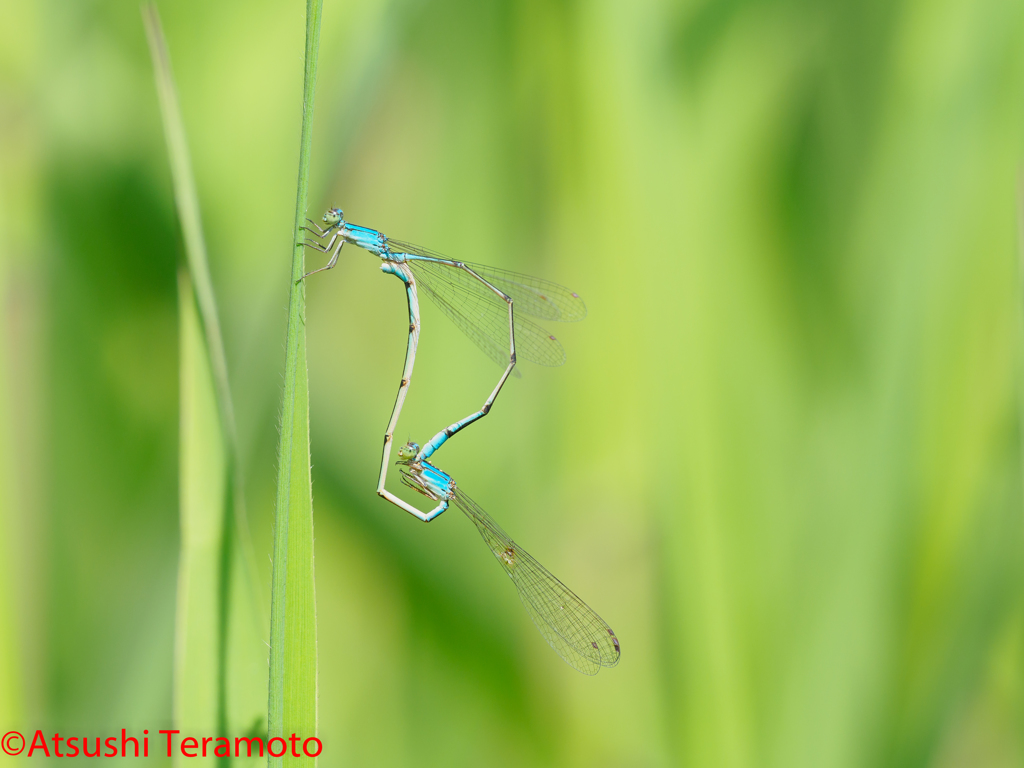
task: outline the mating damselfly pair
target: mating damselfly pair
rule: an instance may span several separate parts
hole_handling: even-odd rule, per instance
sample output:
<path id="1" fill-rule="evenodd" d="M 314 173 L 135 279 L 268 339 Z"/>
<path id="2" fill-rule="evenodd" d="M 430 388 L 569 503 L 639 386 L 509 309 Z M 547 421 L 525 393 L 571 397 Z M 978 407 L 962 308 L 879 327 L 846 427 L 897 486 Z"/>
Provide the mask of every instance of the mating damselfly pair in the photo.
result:
<path id="1" fill-rule="evenodd" d="M 334 268 L 344 245 L 349 242 L 381 258 L 381 270 L 400 279 L 406 288 L 409 317 L 409 334 L 403 375 L 385 435 L 377 494 L 427 523 L 454 504 L 474 523 L 490 550 L 512 580 L 529 615 L 545 639 L 564 660 L 585 674 L 595 674 L 603 666 L 614 666 L 620 658 L 620 644 L 611 628 L 585 603 L 506 535 L 487 513 L 461 491 L 450 476 L 427 461 L 450 438 L 488 413 L 520 357 L 549 367 L 564 364 L 565 353 L 558 340 L 523 314 L 542 320 L 572 322 L 586 317 L 586 306 L 576 293 L 549 281 L 479 264 L 452 260 L 427 249 L 387 237 L 379 231 L 346 222 L 340 208 L 330 208 L 323 217 L 325 229 L 308 220 L 312 227 L 303 227 L 320 241 L 305 241 L 305 245 L 331 255 L 327 264 L 303 277 Z M 479 410 L 447 427 L 421 446 L 411 441 L 398 450 L 403 483 L 439 504 L 425 513 L 386 490 L 385 483 L 393 436 L 411 381 L 421 325 L 418 298 L 420 286 L 432 300 L 487 356 L 505 368 L 495 387 Z"/>

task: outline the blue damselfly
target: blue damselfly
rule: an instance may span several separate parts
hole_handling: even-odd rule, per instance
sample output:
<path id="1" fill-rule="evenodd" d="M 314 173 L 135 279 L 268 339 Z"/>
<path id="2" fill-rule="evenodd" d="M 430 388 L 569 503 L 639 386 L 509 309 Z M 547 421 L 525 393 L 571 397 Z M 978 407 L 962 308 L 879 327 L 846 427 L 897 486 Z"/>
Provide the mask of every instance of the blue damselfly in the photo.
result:
<path id="1" fill-rule="evenodd" d="M 420 449 L 417 461 L 426 460 L 451 437 L 487 414 L 519 358 L 549 366 L 559 366 L 565 362 L 564 349 L 555 337 L 523 315 L 545 320 L 572 322 L 586 317 L 586 306 L 577 294 L 555 283 L 526 275 L 473 263 L 451 260 L 433 251 L 405 242 L 390 239 L 379 231 L 346 222 L 340 209 L 331 207 L 323 217 L 325 229 L 308 220 L 313 228 L 303 228 L 325 242 L 307 241 L 305 245 L 331 255 L 327 265 L 308 273 L 303 277 L 334 268 L 344 243 L 351 243 L 379 257 L 382 271 L 397 276 L 406 287 L 409 316 L 409 335 L 403 376 L 386 433 L 377 491 L 379 495 L 422 519 L 422 514 L 384 488 L 394 431 L 411 381 L 420 329 L 418 287 L 422 288 L 437 306 L 486 354 L 505 369 L 496 386 L 479 410 L 439 432 Z"/>

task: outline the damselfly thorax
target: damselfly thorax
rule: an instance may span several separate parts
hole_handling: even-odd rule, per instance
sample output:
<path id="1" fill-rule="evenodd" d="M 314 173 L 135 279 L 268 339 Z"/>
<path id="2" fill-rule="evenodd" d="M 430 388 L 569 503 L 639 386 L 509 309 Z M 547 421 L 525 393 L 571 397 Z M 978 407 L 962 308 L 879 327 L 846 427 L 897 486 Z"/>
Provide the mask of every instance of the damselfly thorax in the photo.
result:
<path id="1" fill-rule="evenodd" d="M 414 442 L 409 442 L 398 449 L 399 459 L 397 463 L 403 466 L 402 479 L 405 484 L 433 501 L 447 501 L 452 498 L 457 484 L 449 475 L 425 460 L 415 460 L 420 451 L 420 446 Z"/>

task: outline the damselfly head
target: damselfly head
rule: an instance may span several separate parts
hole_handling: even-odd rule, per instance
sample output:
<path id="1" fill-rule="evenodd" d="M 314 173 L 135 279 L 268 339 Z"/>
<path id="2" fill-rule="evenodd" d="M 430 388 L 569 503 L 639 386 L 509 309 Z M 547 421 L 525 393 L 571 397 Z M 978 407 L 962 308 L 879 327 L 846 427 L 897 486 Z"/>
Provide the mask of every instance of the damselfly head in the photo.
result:
<path id="1" fill-rule="evenodd" d="M 343 213 L 341 209 L 337 208 L 331 208 L 323 215 L 323 222 L 327 224 L 330 227 L 334 227 L 343 222 Z"/>
<path id="2" fill-rule="evenodd" d="M 410 462 L 419 453 L 420 447 L 417 443 L 410 441 L 399 448 L 398 451 L 399 460 L 403 462 Z"/>

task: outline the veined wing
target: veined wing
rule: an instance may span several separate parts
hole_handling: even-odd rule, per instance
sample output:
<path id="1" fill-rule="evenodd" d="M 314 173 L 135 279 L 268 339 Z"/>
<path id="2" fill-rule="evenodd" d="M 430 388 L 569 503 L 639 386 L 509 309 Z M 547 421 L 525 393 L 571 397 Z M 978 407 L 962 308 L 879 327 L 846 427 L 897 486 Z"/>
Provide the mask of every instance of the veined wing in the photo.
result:
<path id="1" fill-rule="evenodd" d="M 576 293 L 556 283 L 520 273 L 471 262 L 463 262 L 475 272 L 510 297 L 515 304 L 516 312 L 547 320 L 566 322 L 574 322 L 584 319 L 587 314 L 586 305 Z M 392 250 L 444 260 L 448 257 L 413 244 L 395 240 L 389 240 Z"/>
<path id="2" fill-rule="evenodd" d="M 510 350 L 509 345 L 508 305 L 505 300 L 464 270 L 436 261 L 412 259 L 407 262 L 420 286 L 440 309 L 491 359 L 503 366 L 508 364 Z M 544 329 L 522 316 L 515 304 L 514 323 L 517 358 L 528 360 L 542 365 L 556 367 L 565 363 L 565 352 L 559 341 Z"/>
<path id="3" fill-rule="evenodd" d="M 566 322 L 576 322 L 584 319 L 587 314 L 586 305 L 576 293 L 556 283 L 527 275 L 482 264 L 465 262 L 471 269 L 512 298 L 517 312 L 521 311 L 533 316 L 547 320 Z"/>
<path id="4" fill-rule="evenodd" d="M 524 607 L 543 636 L 555 651 L 570 665 L 588 675 L 596 674 L 602 666 L 609 667 L 617 665 L 620 657 L 619 641 L 609 626 L 575 594 L 511 539 L 480 506 L 456 487 L 453 498 L 454 502 L 473 522 L 495 557 L 515 584 Z"/>

